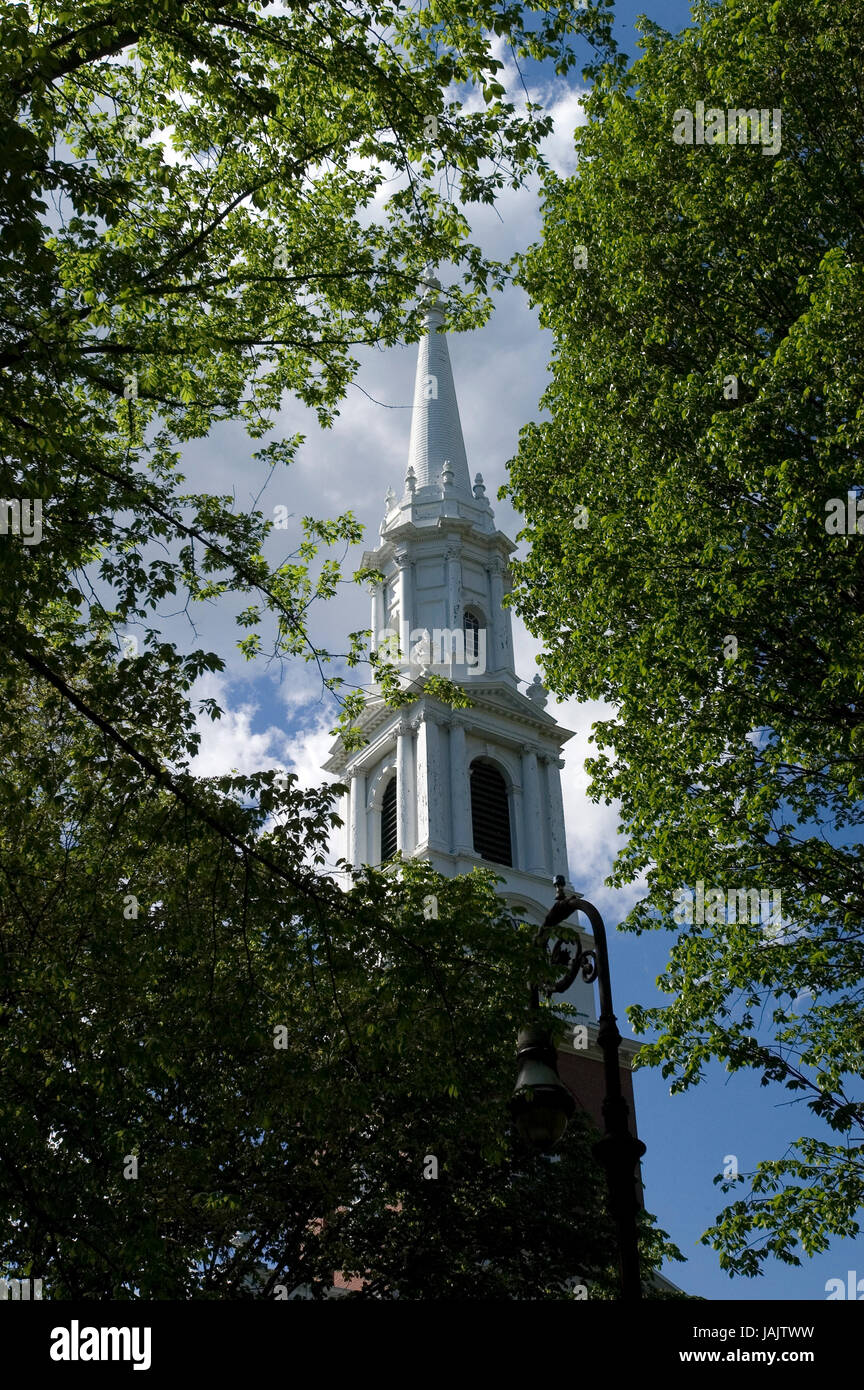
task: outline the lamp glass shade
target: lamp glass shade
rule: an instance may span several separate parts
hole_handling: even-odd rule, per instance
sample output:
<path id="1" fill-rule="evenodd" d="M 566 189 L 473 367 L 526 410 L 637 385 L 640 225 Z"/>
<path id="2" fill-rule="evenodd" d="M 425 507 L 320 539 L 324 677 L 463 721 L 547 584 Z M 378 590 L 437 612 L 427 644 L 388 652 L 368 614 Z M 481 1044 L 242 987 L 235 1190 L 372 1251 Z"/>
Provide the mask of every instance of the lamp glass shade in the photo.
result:
<path id="1" fill-rule="evenodd" d="M 540 1152 L 549 1152 L 554 1148 L 562 1137 L 567 1127 L 568 1115 L 553 1098 L 540 1100 L 535 1096 L 533 1101 L 526 1099 L 525 1104 L 517 1111 L 514 1105 L 514 1118 L 517 1128 L 524 1139 Z"/>
<path id="2" fill-rule="evenodd" d="M 519 1133 L 540 1152 L 548 1152 L 559 1142 L 575 1109 L 575 1103 L 570 1093 L 550 1069 L 535 1062 L 526 1062 L 523 1072 L 544 1071 L 548 1076 L 542 1080 L 533 1078 L 524 1080 L 521 1073 L 511 1104 L 511 1113 Z"/>
<path id="3" fill-rule="evenodd" d="M 542 1153 L 554 1148 L 562 1136 L 575 1109 L 575 1101 L 558 1076 L 555 1050 L 547 1031 L 538 1025 L 533 1025 L 520 1033 L 518 1045 L 519 1069 L 514 1093 L 510 1105 L 512 1118 L 521 1135 Z"/>

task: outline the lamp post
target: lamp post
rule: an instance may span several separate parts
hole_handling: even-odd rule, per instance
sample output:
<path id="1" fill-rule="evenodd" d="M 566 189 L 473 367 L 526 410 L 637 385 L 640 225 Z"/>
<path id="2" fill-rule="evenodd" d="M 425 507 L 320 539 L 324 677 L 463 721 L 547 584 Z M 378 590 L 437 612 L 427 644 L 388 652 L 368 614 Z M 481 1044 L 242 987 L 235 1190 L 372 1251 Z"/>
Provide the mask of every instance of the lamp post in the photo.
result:
<path id="1" fill-rule="evenodd" d="M 565 993 L 580 972 L 587 983 L 597 980 L 601 1002 L 597 1042 L 603 1053 L 605 1090 L 602 1107 L 605 1135 L 593 1148 L 606 1173 L 611 1213 L 616 1224 L 622 1301 L 641 1300 L 641 1288 L 636 1217 L 635 1168 L 646 1146 L 631 1134 L 628 1123 L 629 1109 L 621 1088 L 618 1051 L 621 1038 L 613 1009 L 606 932 L 600 912 L 580 894 L 565 896 L 565 879 L 560 875 L 555 877 L 556 899 L 537 937 L 545 949 L 553 929 L 576 911 L 584 913 L 590 923 L 596 948 L 584 952 L 580 939 L 573 943 L 557 941 L 550 957 L 554 963 L 567 964 L 566 972 L 547 993 Z M 517 1046 L 520 1068 L 510 1110 L 518 1130 L 537 1148 L 547 1153 L 560 1140 L 576 1104 L 558 1076 L 555 1050 L 547 1029 L 537 1022 L 520 1033 Z M 539 1013 L 539 987 L 531 987 L 531 1012 Z"/>

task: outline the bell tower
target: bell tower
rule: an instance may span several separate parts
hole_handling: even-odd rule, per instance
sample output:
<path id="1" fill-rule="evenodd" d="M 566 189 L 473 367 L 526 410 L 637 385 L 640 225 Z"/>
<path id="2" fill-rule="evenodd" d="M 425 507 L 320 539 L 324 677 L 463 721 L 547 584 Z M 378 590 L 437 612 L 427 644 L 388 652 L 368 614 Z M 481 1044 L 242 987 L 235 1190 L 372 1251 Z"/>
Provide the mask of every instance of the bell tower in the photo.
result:
<path id="1" fill-rule="evenodd" d="M 510 587 L 509 560 L 516 547 L 496 526 L 481 473 L 471 482 L 447 344 L 439 281 L 429 272 L 425 279 L 425 333 L 419 344 L 407 465 L 400 496 L 388 487 L 377 547 L 363 555 L 362 568 L 379 571 L 384 581 L 371 586 L 372 645 L 384 646 L 413 702 L 397 711 L 385 703 L 379 688 L 372 686 L 358 724 L 367 739 L 362 749 L 348 752 L 337 739 L 324 766 L 349 787 L 343 803 L 344 857 L 352 866 L 384 864 L 395 853 L 426 860 L 444 876 L 457 876 L 487 863 L 502 880 L 497 889 L 516 919 L 541 925 L 554 899 L 553 877 L 569 878 L 561 781 L 562 749 L 573 735 L 546 712 L 547 694 L 538 675 L 528 684 L 516 675 L 510 611 L 502 603 Z M 579 1104 L 603 1130 L 604 1056 L 597 1044 L 598 1027 L 593 985 L 579 976 L 561 998 L 577 1010 L 572 1037 L 558 1046 L 558 1073 Z M 464 686 L 472 701 L 469 709 L 454 709 L 437 698 L 427 682 L 436 673 Z M 636 1130 L 630 1063 L 638 1045 L 624 1039 L 619 1050 L 622 1089 Z M 361 1278 L 346 1282 L 338 1275 L 336 1293 L 362 1287 Z M 580 928 L 583 946 L 590 951 L 594 939 Z"/>
<path id="2" fill-rule="evenodd" d="M 445 876 L 467 873 L 486 862 L 505 880 L 498 890 L 520 920 L 541 923 L 552 901 L 552 881 L 557 872 L 569 877 L 560 772 L 562 747 L 573 736 L 546 712 L 547 694 L 537 675 L 526 688 L 515 672 L 510 611 L 501 604 L 509 586 L 508 561 L 516 546 L 497 529 L 481 474 L 471 483 L 443 320 L 439 281 L 428 274 L 424 299 L 426 331 L 419 345 L 407 466 L 400 496 L 388 489 L 376 550 L 364 553 L 362 565 L 382 572 L 385 583 L 373 585 L 371 624 L 373 646 L 386 648 L 417 697 L 412 705 L 393 711 L 373 688 L 359 722 L 369 742 L 362 749 L 347 754 L 338 740 L 325 766 L 349 786 L 342 817 L 348 832 L 343 854 L 352 865 L 381 863 L 396 851 L 426 859 Z M 426 678 L 436 672 L 464 685 L 473 702 L 468 710 L 453 710 L 425 690 Z M 587 1023 L 596 1021 L 593 989 L 579 978 L 566 996 Z"/>
<path id="3" fill-rule="evenodd" d="M 561 782 L 562 748 L 573 735 L 546 712 L 547 693 L 537 675 L 527 684 L 515 672 L 510 611 L 501 603 L 510 586 L 508 561 L 516 546 L 497 528 L 480 472 L 471 483 L 447 343 L 439 281 L 429 272 L 425 279 L 425 333 L 419 345 L 407 466 L 400 496 L 388 488 L 377 548 L 363 555 L 362 567 L 379 571 L 385 580 L 372 586 L 371 639 L 376 648 L 385 643 L 406 687 L 417 695 L 411 704 L 394 711 L 373 685 L 358 724 L 368 739 L 364 747 L 348 753 L 337 739 L 325 767 L 350 787 L 341 809 L 346 834 L 343 855 L 354 866 L 383 863 L 395 853 L 424 859 L 445 876 L 464 874 L 485 862 L 504 880 L 497 889 L 516 919 L 541 925 L 553 901 L 553 877 L 562 873 L 570 890 Z M 594 987 L 579 976 L 561 998 L 577 1010 L 572 1040 L 559 1045 L 559 1075 L 602 1130 L 603 1055 L 598 1045 Z M 434 672 L 464 685 L 473 702 L 468 709 L 452 709 L 425 687 Z M 625 1038 L 620 1049 L 622 1087 L 635 1134 L 635 1113 L 630 1066 L 639 1045 Z M 583 930 L 583 946 L 590 950 L 594 940 Z"/>

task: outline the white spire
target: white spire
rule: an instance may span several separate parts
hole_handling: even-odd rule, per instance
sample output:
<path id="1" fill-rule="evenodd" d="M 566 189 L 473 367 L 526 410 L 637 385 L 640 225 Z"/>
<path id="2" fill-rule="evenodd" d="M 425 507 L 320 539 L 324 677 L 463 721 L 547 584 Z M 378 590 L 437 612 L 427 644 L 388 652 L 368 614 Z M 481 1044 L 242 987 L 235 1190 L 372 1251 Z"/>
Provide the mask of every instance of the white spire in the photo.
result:
<path id="1" fill-rule="evenodd" d="M 438 330 L 444 320 L 443 305 L 437 293 L 442 286 L 429 267 L 423 282 L 429 288 L 424 300 L 426 311 L 426 335 L 420 340 L 416 372 L 409 451 L 409 467 L 413 467 L 418 488 L 441 487 L 441 476 L 446 464 L 452 473 L 452 490 L 470 499 L 472 492 L 446 336 Z"/>

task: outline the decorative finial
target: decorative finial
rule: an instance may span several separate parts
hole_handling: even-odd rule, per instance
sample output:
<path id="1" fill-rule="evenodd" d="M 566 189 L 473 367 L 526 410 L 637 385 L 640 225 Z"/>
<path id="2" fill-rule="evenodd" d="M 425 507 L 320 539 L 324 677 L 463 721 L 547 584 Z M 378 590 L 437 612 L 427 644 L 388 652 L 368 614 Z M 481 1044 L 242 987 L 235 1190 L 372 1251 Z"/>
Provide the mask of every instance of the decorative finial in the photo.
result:
<path id="1" fill-rule="evenodd" d="M 424 268 L 421 283 L 429 290 L 440 290 L 441 286 L 440 282 L 435 274 L 435 266 L 433 262 L 429 261 Z"/>
<path id="2" fill-rule="evenodd" d="M 564 875 L 559 874 L 554 876 L 553 882 L 556 892 L 556 900 L 561 901 L 566 900 L 566 879 Z M 585 895 L 581 892 L 574 891 L 570 896 L 569 901 L 573 902 L 574 900 L 584 898 Z"/>
<path id="3" fill-rule="evenodd" d="M 415 472 L 413 465 L 409 465 L 405 479 L 405 490 L 413 496 L 417 485 Z"/>
<path id="4" fill-rule="evenodd" d="M 451 490 L 454 482 L 454 471 L 449 459 L 444 461 L 444 465 L 442 470 L 441 477 L 443 491 L 447 492 Z"/>
<path id="5" fill-rule="evenodd" d="M 544 709 L 548 699 L 548 692 L 546 688 L 543 684 L 539 675 L 535 675 L 532 683 L 528 688 L 526 692 L 528 698 L 532 700 L 540 709 Z"/>
<path id="6" fill-rule="evenodd" d="M 485 500 L 486 496 L 486 491 L 481 472 L 477 472 L 473 487 L 473 494 L 476 500 Z"/>
<path id="7" fill-rule="evenodd" d="M 385 506 L 388 512 L 391 510 L 396 503 L 397 499 L 392 487 L 388 486 L 388 487 L 385 497 Z"/>

